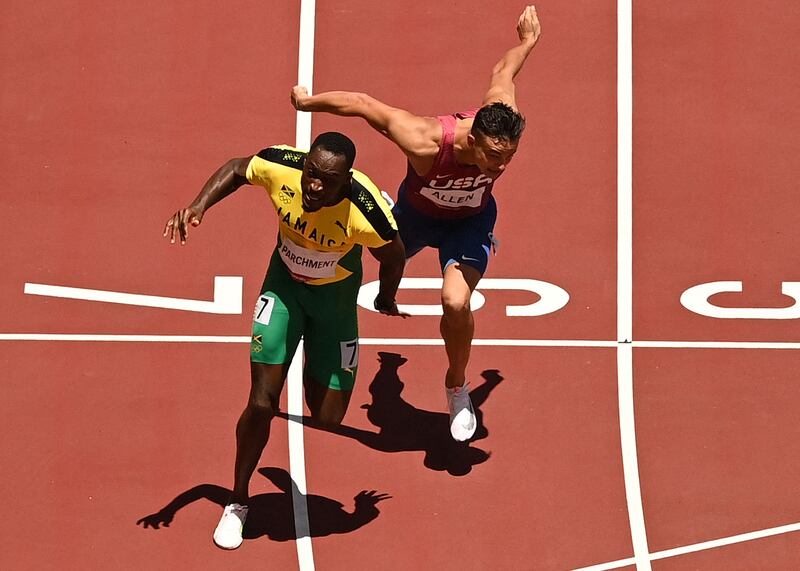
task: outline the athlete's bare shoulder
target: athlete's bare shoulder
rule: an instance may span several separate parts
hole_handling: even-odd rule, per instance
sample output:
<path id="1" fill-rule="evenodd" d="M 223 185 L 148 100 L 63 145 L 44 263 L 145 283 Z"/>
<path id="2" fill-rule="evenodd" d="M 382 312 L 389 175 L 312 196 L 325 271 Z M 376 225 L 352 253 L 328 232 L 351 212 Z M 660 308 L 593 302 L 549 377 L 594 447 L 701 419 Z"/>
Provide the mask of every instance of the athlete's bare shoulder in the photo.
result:
<path id="1" fill-rule="evenodd" d="M 443 139 L 443 129 L 441 124 L 437 118 L 433 117 L 426 117 L 414 116 L 414 122 L 409 121 L 408 126 L 409 129 L 415 131 L 414 136 L 410 139 L 414 141 L 414 148 L 408 148 L 404 149 L 405 153 L 421 157 L 435 157 L 439 152 Z"/>

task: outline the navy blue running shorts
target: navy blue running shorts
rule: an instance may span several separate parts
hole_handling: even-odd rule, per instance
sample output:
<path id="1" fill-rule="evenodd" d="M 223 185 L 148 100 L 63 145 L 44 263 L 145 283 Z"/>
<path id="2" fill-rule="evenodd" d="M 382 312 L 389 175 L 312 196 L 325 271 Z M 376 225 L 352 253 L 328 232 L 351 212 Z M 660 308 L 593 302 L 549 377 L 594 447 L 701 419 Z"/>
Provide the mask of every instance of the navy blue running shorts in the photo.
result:
<path id="1" fill-rule="evenodd" d="M 452 263 L 465 264 L 475 268 L 483 275 L 486 270 L 493 241 L 493 231 L 497 214 L 495 199 L 491 196 L 485 209 L 476 215 L 459 219 L 438 219 L 424 215 L 407 203 L 401 195 L 392 210 L 408 259 L 426 247 L 436 248 L 439 253 L 439 260 L 442 271 Z"/>

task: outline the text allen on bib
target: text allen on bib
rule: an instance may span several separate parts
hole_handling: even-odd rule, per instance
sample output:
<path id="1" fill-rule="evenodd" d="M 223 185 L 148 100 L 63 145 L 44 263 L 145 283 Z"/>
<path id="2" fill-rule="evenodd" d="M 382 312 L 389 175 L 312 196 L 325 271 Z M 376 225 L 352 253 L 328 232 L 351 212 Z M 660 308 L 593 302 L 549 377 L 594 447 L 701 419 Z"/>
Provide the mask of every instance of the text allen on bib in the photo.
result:
<path id="1" fill-rule="evenodd" d="M 420 190 L 420 194 L 439 206 L 447 208 L 472 207 L 480 207 L 482 197 L 486 186 L 467 191 L 463 190 L 443 189 L 424 187 Z"/>

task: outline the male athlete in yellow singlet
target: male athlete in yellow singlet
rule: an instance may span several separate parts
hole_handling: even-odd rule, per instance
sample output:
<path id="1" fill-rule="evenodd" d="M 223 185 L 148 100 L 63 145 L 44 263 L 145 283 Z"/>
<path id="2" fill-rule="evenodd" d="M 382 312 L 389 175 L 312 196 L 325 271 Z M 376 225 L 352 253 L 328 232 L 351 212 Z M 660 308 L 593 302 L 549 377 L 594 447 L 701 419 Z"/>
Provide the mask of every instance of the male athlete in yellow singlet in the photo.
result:
<path id="1" fill-rule="evenodd" d="M 289 365 L 302 334 L 305 339 L 304 381 L 306 402 L 315 421 L 323 426 L 341 423 L 351 396 L 358 364 L 358 340 L 356 301 L 361 279 L 361 252 L 364 245 L 380 263 L 380 288 L 374 307 L 386 315 L 400 315 L 394 298 L 404 269 L 405 253 L 388 203 L 372 182 L 361 172 L 351 170 L 356 150 L 351 140 L 339 133 L 325 133 L 316 138 L 308 153 L 286 146 L 270 147 L 251 157 L 231 159 L 212 176 L 190 206 L 176 212 L 166 224 L 164 235 L 185 244 L 188 227 L 199 225 L 206 210 L 247 182 L 266 188 L 279 218 L 279 238 L 254 312 L 251 348 L 251 387 L 249 399 L 236 427 L 236 454 L 233 492 L 213 536 L 217 546 L 232 550 L 242 544 L 242 532 L 248 509 L 250 479 L 268 439 L 271 420 L 276 412 Z"/>

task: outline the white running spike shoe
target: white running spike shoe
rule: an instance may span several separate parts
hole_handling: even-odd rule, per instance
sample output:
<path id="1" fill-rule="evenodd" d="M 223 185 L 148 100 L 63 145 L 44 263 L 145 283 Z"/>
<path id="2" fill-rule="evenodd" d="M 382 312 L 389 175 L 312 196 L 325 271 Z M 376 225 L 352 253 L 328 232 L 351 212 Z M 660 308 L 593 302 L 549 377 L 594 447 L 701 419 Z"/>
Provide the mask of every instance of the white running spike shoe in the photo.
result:
<path id="1" fill-rule="evenodd" d="M 462 387 L 446 388 L 446 392 L 450 417 L 450 429 L 452 437 L 457 441 L 463 442 L 469 439 L 474 435 L 477 425 L 477 420 L 469 394 L 468 384 L 466 381 Z"/>
<path id="2" fill-rule="evenodd" d="M 214 532 L 213 537 L 214 542 L 219 548 L 231 550 L 237 548 L 243 543 L 242 533 L 248 510 L 248 506 L 236 503 L 232 503 L 225 506 L 223 514 Z"/>

